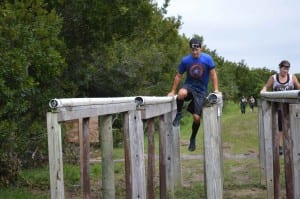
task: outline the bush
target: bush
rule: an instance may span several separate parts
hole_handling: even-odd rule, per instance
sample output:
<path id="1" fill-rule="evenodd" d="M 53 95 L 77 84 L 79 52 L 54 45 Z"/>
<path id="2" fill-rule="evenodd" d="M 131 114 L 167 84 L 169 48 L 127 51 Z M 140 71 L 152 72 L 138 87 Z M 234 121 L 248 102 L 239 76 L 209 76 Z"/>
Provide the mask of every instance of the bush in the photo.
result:
<path id="1" fill-rule="evenodd" d="M 21 164 L 16 154 L 7 152 L 1 152 L 0 155 L 0 187 L 3 186 L 7 186 L 17 181 L 19 172 L 21 167 Z"/>

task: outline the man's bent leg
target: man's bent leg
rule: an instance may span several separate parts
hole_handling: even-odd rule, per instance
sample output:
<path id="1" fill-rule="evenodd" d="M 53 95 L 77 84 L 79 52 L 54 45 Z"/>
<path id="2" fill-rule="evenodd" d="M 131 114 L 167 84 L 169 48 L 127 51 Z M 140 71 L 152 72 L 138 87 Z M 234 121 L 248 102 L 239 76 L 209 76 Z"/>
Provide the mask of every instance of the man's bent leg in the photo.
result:
<path id="1" fill-rule="evenodd" d="M 188 149 L 190 151 L 194 151 L 196 148 L 196 136 L 198 132 L 198 130 L 200 126 L 200 118 L 197 117 L 196 119 L 195 116 L 194 117 L 196 120 L 193 121 L 192 128 L 192 133 L 190 139 L 190 143 Z"/>
<path id="2" fill-rule="evenodd" d="M 187 90 L 182 88 L 181 90 L 180 88 L 178 95 L 176 99 L 177 107 L 177 112 L 174 120 L 173 121 L 173 125 L 174 127 L 178 127 L 180 123 L 181 118 L 183 117 L 182 113 L 182 109 L 184 104 L 184 99 L 187 94 Z"/>

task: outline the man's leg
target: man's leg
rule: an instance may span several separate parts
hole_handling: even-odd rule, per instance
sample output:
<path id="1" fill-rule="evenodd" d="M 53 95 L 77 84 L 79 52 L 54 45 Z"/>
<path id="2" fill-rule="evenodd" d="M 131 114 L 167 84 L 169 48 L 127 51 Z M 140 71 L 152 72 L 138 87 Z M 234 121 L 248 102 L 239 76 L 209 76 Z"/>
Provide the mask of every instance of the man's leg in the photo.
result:
<path id="1" fill-rule="evenodd" d="M 283 155 L 283 128 L 282 124 L 283 126 L 282 121 L 282 111 L 280 110 L 278 110 L 278 116 L 277 114 L 278 119 L 277 117 L 278 121 L 277 119 L 278 125 L 278 137 L 279 153 L 281 155 Z"/>
<path id="2" fill-rule="evenodd" d="M 177 106 L 177 112 L 174 120 L 173 121 L 173 125 L 174 127 L 178 127 L 180 123 L 181 118 L 183 117 L 182 113 L 182 109 L 184 104 L 184 100 L 187 95 L 187 90 L 185 88 L 181 88 L 178 93 L 176 100 Z"/>
<path id="3" fill-rule="evenodd" d="M 278 132 L 279 135 L 278 136 L 279 150 L 279 154 L 282 155 L 283 155 L 283 132 L 281 131 Z"/>
<path id="4" fill-rule="evenodd" d="M 200 121 L 193 121 L 192 128 L 192 133 L 190 139 L 190 143 L 188 149 L 190 151 L 194 151 L 196 148 L 196 136 L 198 132 L 198 130 L 200 126 Z"/>

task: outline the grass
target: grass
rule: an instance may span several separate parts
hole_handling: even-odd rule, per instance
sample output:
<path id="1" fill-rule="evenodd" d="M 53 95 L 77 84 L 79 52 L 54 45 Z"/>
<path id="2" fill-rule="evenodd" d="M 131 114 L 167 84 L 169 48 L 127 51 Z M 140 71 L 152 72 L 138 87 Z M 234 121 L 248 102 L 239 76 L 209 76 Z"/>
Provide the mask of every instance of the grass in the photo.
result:
<path id="1" fill-rule="evenodd" d="M 228 103 L 224 107 L 222 117 L 222 130 L 223 152 L 227 154 L 242 154 L 247 155 L 251 154 L 258 155 L 258 117 L 257 108 L 253 113 L 247 109 L 246 115 L 241 115 L 238 104 Z M 265 198 L 266 189 L 260 183 L 260 175 L 258 158 L 253 158 L 243 159 L 224 159 L 224 198 Z M 49 198 L 49 171 L 48 167 L 37 169 L 23 170 L 21 176 L 26 183 L 21 183 L 13 187 L 5 188 L 0 188 L 0 199 L 5 198 L 39 199 Z M 192 160 L 182 160 L 182 188 L 177 189 L 175 195 L 175 199 L 192 199 L 204 198 L 204 182 L 203 159 L 194 159 Z M 192 118 L 189 113 L 184 112 L 184 117 L 181 122 L 180 133 L 182 155 L 196 155 L 203 154 L 203 125 L 201 125 L 197 138 L 197 146 L 196 151 L 192 153 L 187 150 L 191 130 Z M 66 195 L 66 198 L 81 198 L 80 193 L 80 167 L 64 163 L 64 173 L 65 189 L 68 194 L 72 193 L 74 195 Z M 115 162 L 115 177 L 117 198 L 124 198 L 125 185 L 124 172 L 124 162 Z M 90 168 L 91 190 L 93 194 L 101 194 L 101 178 L 102 172 L 100 164 L 91 164 Z M 114 148 L 114 155 L 115 159 L 124 159 L 124 150 L 121 146 L 120 148 Z M 158 177 L 155 177 L 157 199 L 159 196 Z M 156 150 L 158 153 L 158 136 L 156 132 L 155 136 L 156 142 Z M 145 136 L 145 151 L 147 151 L 147 136 Z M 156 161 L 157 167 L 156 175 L 158 172 L 158 161 Z M 100 154 L 99 150 L 95 153 Z"/>
<path id="2" fill-rule="evenodd" d="M 12 188 L 7 188 L 5 189 L 1 188 L 0 191 L 0 198 L 3 199 L 44 199 L 47 197 L 43 196 L 39 196 L 33 193 L 32 193 L 28 190 L 20 188 L 16 189 L 11 187 Z"/>

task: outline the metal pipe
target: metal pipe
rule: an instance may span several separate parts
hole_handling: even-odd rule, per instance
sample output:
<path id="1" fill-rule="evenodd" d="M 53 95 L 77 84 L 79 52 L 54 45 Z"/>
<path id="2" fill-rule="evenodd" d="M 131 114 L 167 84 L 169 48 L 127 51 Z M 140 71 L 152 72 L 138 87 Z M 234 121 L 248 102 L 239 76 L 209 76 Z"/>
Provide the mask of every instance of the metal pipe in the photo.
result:
<path id="1" fill-rule="evenodd" d="M 280 91 L 266 92 L 262 92 L 261 95 L 262 97 L 269 98 L 277 98 L 294 99 L 299 99 L 300 97 L 300 91 L 298 90 L 289 90 L 287 91 Z"/>
<path id="2" fill-rule="evenodd" d="M 207 101 L 211 104 L 218 104 L 223 103 L 222 100 L 222 95 L 217 93 L 210 93 L 207 97 Z"/>
<path id="3" fill-rule="evenodd" d="M 68 107 L 73 106 L 77 106 L 96 105 L 111 104 L 126 103 L 130 103 L 130 102 L 134 103 L 135 97 L 117 97 L 113 98 L 69 98 L 55 99 L 51 99 L 49 103 L 50 108 Z"/>
<path id="4" fill-rule="evenodd" d="M 170 96 L 158 97 L 152 96 L 154 97 L 144 96 L 137 96 L 136 98 L 135 96 L 135 101 L 138 106 L 141 105 L 153 104 L 157 104 L 171 102 L 176 99 L 176 96 Z"/>
<path id="5" fill-rule="evenodd" d="M 223 105 L 222 93 L 209 93 L 209 94 L 206 98 L 207 102 L 210 104 L 216 104 L 218 108 L 217 111 L 217 115 L 220 116 L 221 116 Z"/>

